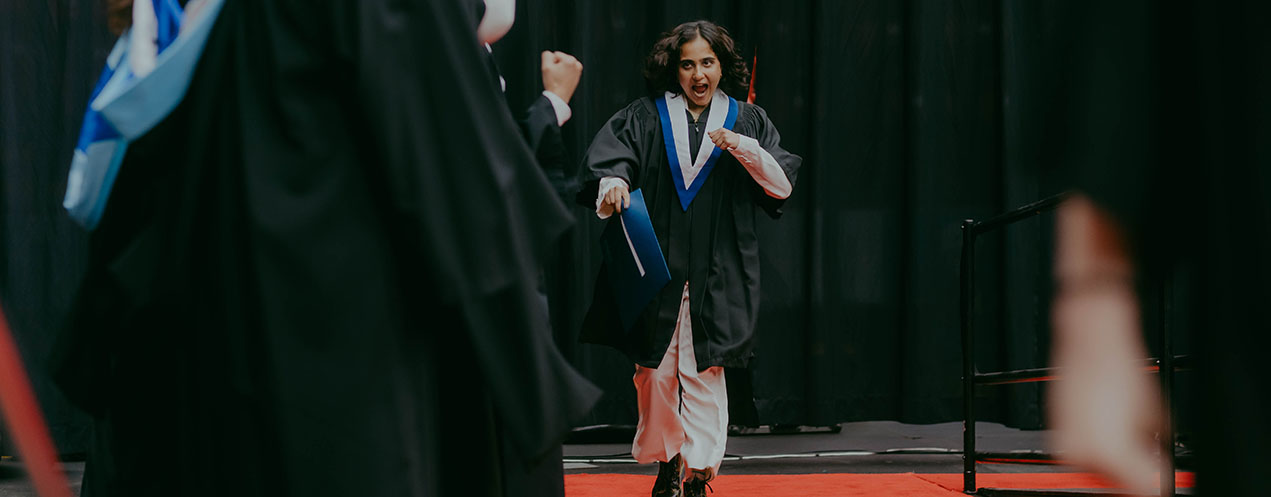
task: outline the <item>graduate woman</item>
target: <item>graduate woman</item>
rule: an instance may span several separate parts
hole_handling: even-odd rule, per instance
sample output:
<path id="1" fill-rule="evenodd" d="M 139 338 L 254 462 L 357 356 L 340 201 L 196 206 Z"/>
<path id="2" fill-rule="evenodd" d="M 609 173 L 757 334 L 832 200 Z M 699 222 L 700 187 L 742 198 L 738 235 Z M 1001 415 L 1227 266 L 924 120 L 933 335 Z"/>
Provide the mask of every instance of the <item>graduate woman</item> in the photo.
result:
<path id="1" fill-rule="evenodd" d="M 640 463 L 660 462 L 659 474 L 652 492 L 654 496 L 705 495 L 706 483 L 716 476 L 725 450 L 728 411 L 724 367 L 745 367 L 750 357 L 760 293 L 759 260 L 756 220 L 761 212 L 777 218 L 781 204 L 791 193 L 802 158 L 781 149 L 778 131 L 760 107 L 737 101 L 726 93 L 742 94 L 749 74 L 726 30 L 708 20 L 680 24 L 656 42 L 647 59 L 644 74 L 649 93 L 616 113 L 599 131 L 587 152 L 580 202 L 593 206 L 602 220 L 629 206 L 631 190 L 641 189 L 672 279 L 644 310 L 628 331 L 620 324 L 610 282 L 603 269 L 596 285 L 597 293 L 584 324 L 582 340 L 617 347 L 634 362 L 639 418 L 632 454 Z"/>

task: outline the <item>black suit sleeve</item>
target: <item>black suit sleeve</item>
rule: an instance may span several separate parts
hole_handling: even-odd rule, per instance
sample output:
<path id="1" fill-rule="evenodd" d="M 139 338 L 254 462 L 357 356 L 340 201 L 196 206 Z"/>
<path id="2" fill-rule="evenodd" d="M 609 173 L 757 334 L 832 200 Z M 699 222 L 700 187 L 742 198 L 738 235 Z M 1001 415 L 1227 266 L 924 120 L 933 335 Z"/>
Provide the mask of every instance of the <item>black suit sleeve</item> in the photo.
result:
<path id="1" fill-rule="evenodd" d="M 548 96 L 540 95 L 519 120 L 518 124 L 529 147 L 534 153 L 539 164 L 552 186 L 559 195 L 563 196 L 576 190 L 566 171 L 568 161 L 562 137 L 561 127 L 558 122 L 555 110 Z"/>

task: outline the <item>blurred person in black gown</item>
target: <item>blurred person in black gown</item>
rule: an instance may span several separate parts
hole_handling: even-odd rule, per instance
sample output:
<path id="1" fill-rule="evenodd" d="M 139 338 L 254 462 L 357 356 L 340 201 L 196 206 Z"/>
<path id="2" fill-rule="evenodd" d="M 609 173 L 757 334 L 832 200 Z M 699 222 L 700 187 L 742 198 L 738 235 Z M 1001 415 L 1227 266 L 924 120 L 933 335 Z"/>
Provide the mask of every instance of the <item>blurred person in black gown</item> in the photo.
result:
<path id="1" fill-rule="evenodd" d="M 1264 2 L 1143 2 L 1068 6 L 1078 25 L 1071 43 L 1061 50 L 1066 80 L 1049 117 L 1059 124 L 1053 137 L 1063 148 L 1063 167 L 1080 194 L 1059 209 L 1057 241 L 1054 362 L 1068 372 L 1050 391 L 1048 407 L 1056 432 L 1053 439 L 1066 458 L 1099 469 L 1137 492 L 1152 493 L 1159 467 L 1154 432 L 1163 426 L 1159 385 L 1138 366 L 1146 355 L 1139 309 L 1156 297 L 1160 283 L 1173 279 L 1177 295 L 1186 295 L 1187 319 L 1175 327 L 1190 343 L 1197 358 L 1198 384 L 1197 402 L 1175 407 L 1194 416 L 1198 493 L 1208 496 L 1264 495 L 1270 487 L 1263 472 L 1271 463 L 1271 407 L 1266 400 L 1271 378 L 1261 364 L 1271 348 L 1271 258 L 1271 101 L 1270 38 L 1264 24 L 1271 17 Z"/>
<path id="2" fill-rule="evenodd" d="M 184 100 L 161 124 L 131 144 L 102 220 L 92 237 L 89 270 L 51 364 L 62 391 L 96 418 L 83 489 L 84 496 L 401 496 L 534 494 L 504 485 L 511 464 L 540 463 L 600 395 L 556 351 L 536 289 L 540 260 L 554 239 L 573 222 L 524 143 L 488 74 L 475 33 L 480 11 L 475 2 L 442 0 L 306 2 L 226 0 Z M 500 458 L 501 437 L 516 456 Z"/>
<path id="3" fill-rule="evenodd" d="M 560 130 L 573 114 L 569 103 L 579 83 L 583 68 L 581 63 L 571 55 L 557 51 L 543 51 L 540 58 L 542 92 L 528 108 L 517 111 L 509 107 L 516 119 L 525 142 L 534 153 L 537 163 L 558 195 L 562 195 L 569 188 L 565 176 L 567 157 Z M 508 495 L 564 496 L 563 450 L 560 444 L 556 444 L 536 460 L 527 465 L 516 462 L 518 454 L 508 437 L 501 437 L 505 469 L 503 485 Z M 515 18 L 515 0 L 486 0 L 481 4 L 484 8 L 477 30 L 478 40 L 482 43 L 492 76 L 501 92 L 505 91 L 508 83 L 502 76 L 494 60 L 492 44 L 500 40 L 513 25 Z M 537 289 L 542 308 L 550 315 L 544 276 L 541 271 Z"/>

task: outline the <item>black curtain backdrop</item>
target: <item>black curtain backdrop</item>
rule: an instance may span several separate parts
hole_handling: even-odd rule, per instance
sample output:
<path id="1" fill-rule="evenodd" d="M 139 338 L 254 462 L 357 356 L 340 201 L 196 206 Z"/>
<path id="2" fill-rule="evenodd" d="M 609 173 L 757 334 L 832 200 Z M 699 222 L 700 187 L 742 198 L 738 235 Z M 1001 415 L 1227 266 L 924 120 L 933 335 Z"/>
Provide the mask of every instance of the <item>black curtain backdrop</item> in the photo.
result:
<path id="1" fill-rule="evenodd" d="M 56 442 L 64 454 L 83 453 L 88 443 L 89 418 L 70 405 L 53 385 L 42 366 L 84 271 L 86 261 L 87 235 L 65 215 L 61 205 L 72 149 L 76 141 L 87 100 L 115 38 L 105 28 L 105 1 L 54 1 L 0 0 L 0 229 L 0 300 Z M 13 454 L 7 438 L 3 437 L 6 455 Z"/>
<path id="2" fill-rule="evenodd" d="M 1060 191 L 1058 152 L 1048 137 L 1056 126 L 1054 92 L 1064 85 L 1066 38 L 1075 16 L 1091 13 L 1062 0 L 859 0 L 847 1 L 519 0 L 516 26 L 494 48 L 513 108 L 524 108 L 540 90 L 538 53 L 546 48 L 576 54 L 586 67 L 564 135 L 576 162 L 596 131 L 613 112 L 643 94 L 642 61 L 658 34 L 683 21 L 707 18 L 730 28 L 745 58 L 757 55 L 757 99 L 783 134 L 785 148 L 805 157 L 805 165 L 782 220 L 762 222 L 763 294 L 756 359 L 749 370 L 729 371 L 736 420 L 751 424 L 828 424 L 866 419 L 926 423 L 960 420 L 959 259 L 962 219 L 986 217 Z M 83 451 L 88 422 L 53 389 L 41 368 L 82 272 L 86 235 L 67 219 L 60 206 L 70 156 L 88 95 L 113 40 L 105 28 L 103 2 L 0 0 L 0 251 L 0 298 L 30 369 L 57 441 L 65 454 Z M 981 371 L 1044 366 L 1046 357 L 1052 217 L 1042 216 L 981 239 L 977 350 Z M 576 365 L 607 392 L 588 424 L 633 424 L 636 418 L 631 366 L 618 352 L 575 342 L 600 260 L 594 246 L 603 225 L 586 209 L 574 208 L 579 221 L 546 271 L 559 344 Z M 1042 427 L 1040 388 L 1029 385 L 985 388 L 977 396 L 984 418 L 1026 428 Z"/>

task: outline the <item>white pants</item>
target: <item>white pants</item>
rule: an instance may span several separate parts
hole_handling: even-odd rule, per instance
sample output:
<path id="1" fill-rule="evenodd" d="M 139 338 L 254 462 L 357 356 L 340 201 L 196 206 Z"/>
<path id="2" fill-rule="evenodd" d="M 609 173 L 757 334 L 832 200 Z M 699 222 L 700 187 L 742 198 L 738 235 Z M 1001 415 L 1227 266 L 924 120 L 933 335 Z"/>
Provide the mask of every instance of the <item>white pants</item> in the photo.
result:
<path id="1" fill-rule="evenodd" d="M 686 281 L 676 328 L 670 344 L 659 366 L 654 370 L 636 365 L 634 383 L 637 391 L 639 418 L 632 454 L 639 463 L 666 462 L 680 453 L 689 469 L 711 469 L 713 474 L 717 474 L 725 451 L 728 418 L 727 397 L 723 367 L 712 367 L 699 373 L 693 350 L 693 337 L 689 312 L 688 285 Z"/>

